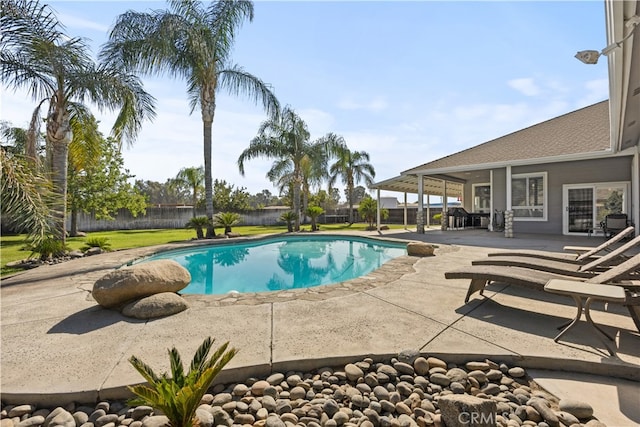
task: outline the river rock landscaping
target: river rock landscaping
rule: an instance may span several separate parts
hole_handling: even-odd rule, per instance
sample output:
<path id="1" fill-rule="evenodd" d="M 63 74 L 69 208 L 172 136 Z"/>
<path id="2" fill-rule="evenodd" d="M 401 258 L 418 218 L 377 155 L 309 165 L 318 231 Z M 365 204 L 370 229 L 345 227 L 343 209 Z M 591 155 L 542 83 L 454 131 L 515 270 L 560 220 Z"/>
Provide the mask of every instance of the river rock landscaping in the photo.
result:
<path id="1" fill-rule="evenodd" d="M 426 357 L 415 351 L 404 351 L 393 359 L 381 362 L 368 358 L 336 368 L 326 367 L 310 372 L 273 373 L 266 378 L 249 378 L 241 383 L 214 386 L 203 398 L 196 414 L 200 427 L 295 427 L 381 427 L 532 426 L 545 427 L 568 426 L 602 427 L 606 426 L 593 417 L 593 410 L 589 404 L 576 400 L 558 400 L 529 380 L 524 369 L 487 360 L 469 362 L 463 365 L 452 364 L 435 357 Z M 0 427 L 168 427 L 167 419 L 152 408 L 144 406 L 130 407 L 123 401 L 104 401 L 92 406 L 76 404 L 53 408 L 38 408 L 34 405 L 2 405 L 0 413 Z"/>

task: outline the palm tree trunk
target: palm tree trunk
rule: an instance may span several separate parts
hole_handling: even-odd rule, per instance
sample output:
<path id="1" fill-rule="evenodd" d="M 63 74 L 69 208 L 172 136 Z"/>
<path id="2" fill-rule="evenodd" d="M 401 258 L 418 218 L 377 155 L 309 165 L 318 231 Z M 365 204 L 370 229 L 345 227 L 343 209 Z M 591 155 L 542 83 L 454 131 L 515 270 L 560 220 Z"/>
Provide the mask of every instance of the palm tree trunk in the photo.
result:
<path id="1" fill-rule="evenodd" d="M 348 183 L 348 192 L 349 212 L 349 223 L 352 224 L 354 223 L 353 204 L 354 194 L 354 190 L 353 181 L 352 183 L 351 180 Z"/>
<path id="2" fill-rule="evenodd" d="M 78 211 L 76 208 L 72 208 L 71 211 L 71 217 L 70 228 L 69 232 L 70 236 L 77 236 L 78 232 L 77 227 L 77 223 Z"/>
<path id="3" fill-rule="evenodd" d="M 300 205 L 300 199 L 301 187 L 299 179 L 295 178 L 294 184 L 293 195 L 293 206 L 295 214 L 296 214 L 295 219 L 295 231 L 300 231 L 300 218 L 301 214 Z"/>
<path id="4" fill-rule="evenodd" d="M 53 230 L 55 238 L 65 243 L 66 239 L 66 224 L 67 190 L 68 148 L 72 138 L 72 133 L 69 121 L 69 115 L 65 110 L 64 106 L 59 105 L 55 105 L 48 115 L 47 122 L 47 141 L 50 146 L 51 160 L 51 172 L 54 196 L 52 203 Z"/>
<path id="5" fill-rule="evenodd" d="M 205 87 L 202 92 L 201 97 L 201 104 L 203 124 L 204 146 L 204 169 L 206 217 L 211 221 L 207 227 L 206 238 L 211 238 L 215 237 L 215 233 L 213 225 L 213 195 L 212 172 L 212 127 L 215 110 L 215 100 L 210 99 L 213 96 L 214 90 L 207 91 Z M 209 94 L 209 101 L 206 100 Z"/>

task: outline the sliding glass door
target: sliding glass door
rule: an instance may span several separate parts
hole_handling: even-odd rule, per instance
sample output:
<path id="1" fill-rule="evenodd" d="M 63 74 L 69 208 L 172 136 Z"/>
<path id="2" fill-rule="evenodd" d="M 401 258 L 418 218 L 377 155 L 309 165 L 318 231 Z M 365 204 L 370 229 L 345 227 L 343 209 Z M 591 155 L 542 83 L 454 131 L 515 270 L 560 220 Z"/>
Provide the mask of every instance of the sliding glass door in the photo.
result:
<path id="1" fill-rule="evenodd" d="M 563 234 L 588 234 L 599 229 L 599 225 L 609 213 L 627 213 L 627 204 L 629 183 L 601 183 L 563 186 L 563 204 L 564 208 L 563 223 Z"/>

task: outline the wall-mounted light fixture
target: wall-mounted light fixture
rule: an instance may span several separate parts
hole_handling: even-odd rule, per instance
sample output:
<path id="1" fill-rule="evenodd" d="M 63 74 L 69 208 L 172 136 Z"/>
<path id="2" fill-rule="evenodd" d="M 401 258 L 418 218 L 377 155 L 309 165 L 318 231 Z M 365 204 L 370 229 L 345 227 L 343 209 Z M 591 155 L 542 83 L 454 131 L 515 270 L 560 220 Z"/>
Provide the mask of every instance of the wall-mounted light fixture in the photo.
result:
<path id="1" fill-rule="evenodd" d="M 626 21 L 625 26 L 630 29 L 628 33 L 624 38 L 605 47 L 602 51 L 592 50 L 586 50 L 577 52 L 575 58 L 586 64 L 596 64 L 600 56 L 606 56 L 622 45 L 626 40 L 632 36 L 640 23 L 640 16 L 635 15 Z"/>

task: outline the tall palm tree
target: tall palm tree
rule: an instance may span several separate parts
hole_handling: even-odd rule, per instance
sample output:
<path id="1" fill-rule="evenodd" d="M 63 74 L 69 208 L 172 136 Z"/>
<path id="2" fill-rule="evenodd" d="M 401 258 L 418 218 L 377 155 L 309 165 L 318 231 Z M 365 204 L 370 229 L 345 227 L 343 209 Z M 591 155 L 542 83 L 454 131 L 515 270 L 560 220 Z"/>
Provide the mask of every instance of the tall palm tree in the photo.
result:
<path id="1" fill-rule="evenodd" d="M 35 136 L 41 110 L 46 107 L 46 138 L 53 189 L 56 196 L 53 204 L 54 236 L 64 242 L 66 235 L 66 209 L 67 175 L 69 146 L 73 138 L 72 122 L 76 120 L 81 123 L 93 118 L 84 102 L 93 103 L 100 111 L 120 109 L 112 130 L 115 138 L 121 141 L 133 142 L 141 126 L 143 120 L 154 116 L 154 99 L 144 91 L 138 78 L 122 71 L 118 67 L 96 64 L 93 60 L 88 46 L 83 39 L 70 37 L 64 33 L 64 28 L 47 5 L 40 6 L 37 0 L 3 0 L 0 20 L 0 78 L 7 86 L 28 91 L 37 105 L 32 116 L 30 132 Z"/>
<path id="2" fill-rule="evenodd" d="M 248 0 L 217 0 L 206 7 L 198 0 L 168 0 L 169 9 L 144 13 L 129 11 L 119 16 L 111 32 L 109 41 L 103 48 L 101 57 L 111 63 L 120 65 L 128 69 L 147 74 L 166 75 L 187 79 L 191 112 L 200 107 L 203 126 L 206 213 L 209 219 L 213 220 L 212 141 L 212 129 L 218 92 L 221 88 L 234 95 L 245 94 L 255 102 L 261 102 L 267 113 L 276 114 L 279 108 L 278 102 L 268 85 L 239 66 L 231 63 L 231 54 L 236 32 L 245 19 L 253 20 L 253 3 Z M 211 225 L 207 230 L 207 237 L 213 237 L 214 231 Z"/>
<path id="3" fill-rule="evenodd" d="M 193 213 L 193 217 L 196 218 L 196 209 L 204 180 L 204 169 L 201 165 L 200 167 L 194 167 L 182 168 L 177 175 L 175 179 L 178 183 L 191 189 L 192 195 Z"/>
<path id="4" fill-rule="evenodd" d="M 346 185 L 347 189 L 349 208 L 349 224 L 354 223 L 353 212 L 354 189 L 356 183 L 362 180 L 368 185 L 371 185 L 375 176 L 375 171 L 373 166 L 369 163 L 370 157 L 368 153 L 364 151 L 351 151 L 344 143 L 336 148 L 334 152 L 337 160 L 329 167 L 329 188 L 333 187 L 338 178 L 341 178 L 342 183 Z"/>
<path id="5" fill-rule="evenodd" d="M 304 169 L 317 170 L 326 170 L 328 154 L 336 143 L 335 135 L 329 134 L 313 142 L 309 142 L 310 134 L 306 124 L 295 112 L 291 107 L 287 106 L 278 117 L 273 117 L 263 122 L 260 127 L 257 135 L 250 143 L 249 147 L 244 150 L 239 157 L 238 162 L 239 171 L 243 176 L 245 171 L 244 165 L 246 161 L 259 157 L 275 159 L 267 175 L 270 180 L 283 188 L 289 185 L 293 186 L 293 210 L 296 215 L 295 224 L 295 231 L 299 231 L 300 227 L 301 208 L 300 204 L 302 187 L 304 183 Z"/>

